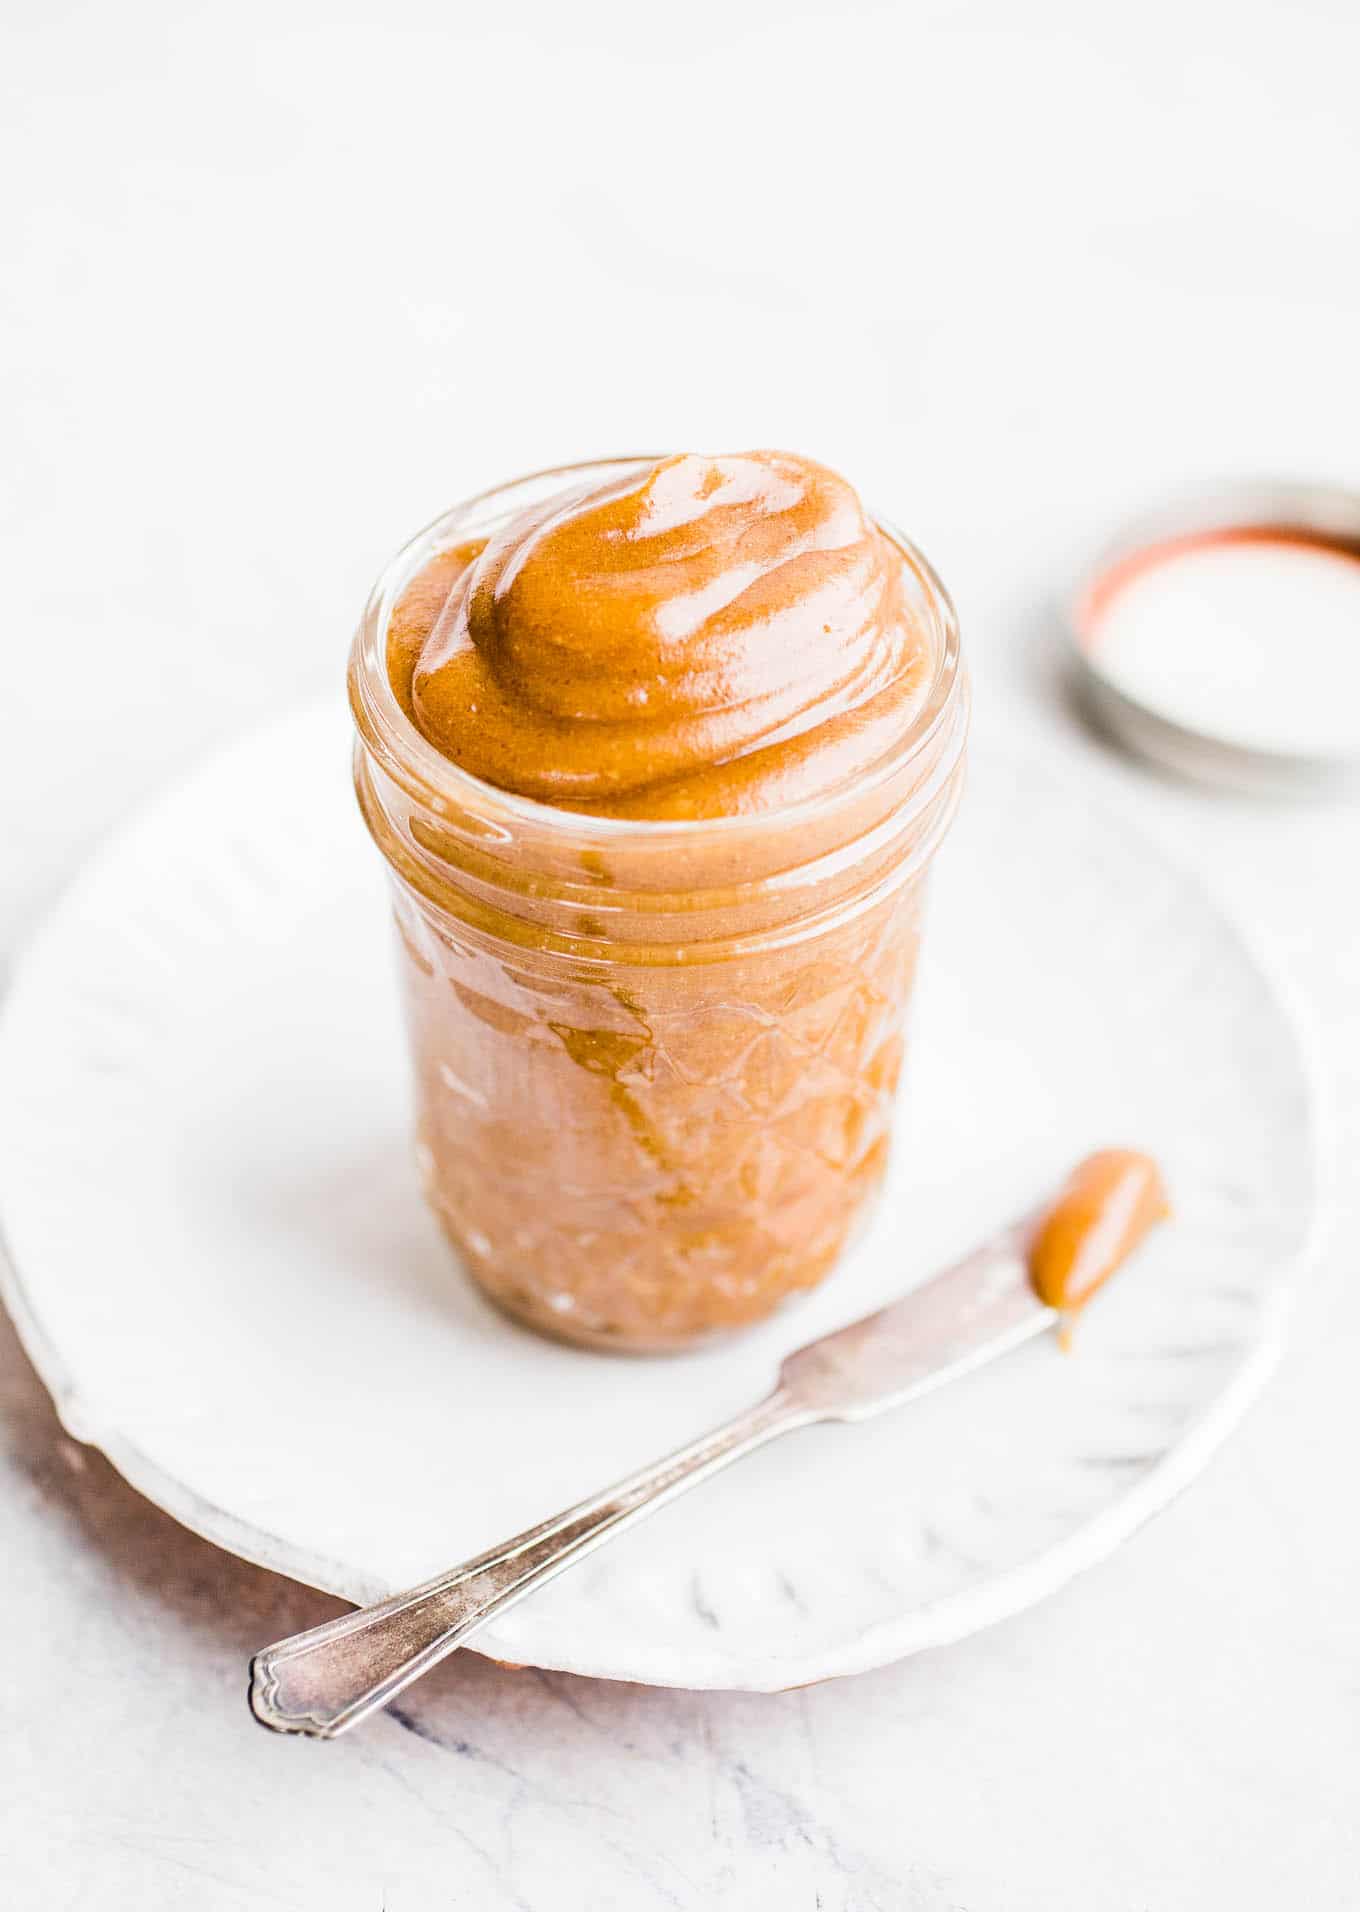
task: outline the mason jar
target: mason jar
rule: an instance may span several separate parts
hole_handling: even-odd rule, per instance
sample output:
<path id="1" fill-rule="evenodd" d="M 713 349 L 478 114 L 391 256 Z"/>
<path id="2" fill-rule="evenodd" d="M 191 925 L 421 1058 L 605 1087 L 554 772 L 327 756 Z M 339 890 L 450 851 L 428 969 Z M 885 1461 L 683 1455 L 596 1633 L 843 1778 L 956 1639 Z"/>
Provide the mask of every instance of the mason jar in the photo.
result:
<path id="1" fill-rule="evenodd" d="M 416 1090 L 417 1151 L 427 1196 L 469 1274 L 499 1307 L 535 1328 L 574 1342 L 627 1350 L 675 1349 L 755 1321 L 828 1275 L 881 1179 L 887 1158 L 929 867 L 955 810 L 963 772 L 968 696 L 954 609 L 926 559 L 890 526 L 878 525 L 903 556 L 912 608 L 934 649 L 930 688 L 888 753 L 835 793 L 758 815 L 646 822 L 555 808 L 481 782 L 441 755 L 410 722 L 388 678 L 388 630 L 407 590 L 436 555 L 486 534 L 565 484 L 644 471 L 654 459 L 614 459 L 540 473 L 482 494 L 444 514 L 395 557 L 373 589 L 349 664 L 357 793 L 368 826 L 388 865 Z"/>

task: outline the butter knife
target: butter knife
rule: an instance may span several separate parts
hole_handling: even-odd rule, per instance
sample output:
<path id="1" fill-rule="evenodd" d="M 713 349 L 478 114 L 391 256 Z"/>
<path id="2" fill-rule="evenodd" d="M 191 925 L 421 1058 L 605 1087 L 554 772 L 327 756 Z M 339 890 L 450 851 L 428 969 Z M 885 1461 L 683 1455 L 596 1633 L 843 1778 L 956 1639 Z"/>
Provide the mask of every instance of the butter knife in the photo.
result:
<path id="1" fill-rule="evenodd" d="M 492 1620 L 600 1545 L 736 1459 L 791 1429 L 819 1422 L 855 1422 L 903 1404 L 1014 1349 L 1059 1322 L 1059 1312 L 1038 1300 L 1029 1275 L 1030 1246 L 1050 1204 L 1019 1218 L 961 1260 L 886 1307 L 804 1346 L 784 1359 L 774 1391 L 747 1411 L 603 1492 L 416 1587 L 269 1646 L 251 1660 L 250 1706 L 257 1720 L 273 1730 L 332 1740 L 363 1722 Z"/>

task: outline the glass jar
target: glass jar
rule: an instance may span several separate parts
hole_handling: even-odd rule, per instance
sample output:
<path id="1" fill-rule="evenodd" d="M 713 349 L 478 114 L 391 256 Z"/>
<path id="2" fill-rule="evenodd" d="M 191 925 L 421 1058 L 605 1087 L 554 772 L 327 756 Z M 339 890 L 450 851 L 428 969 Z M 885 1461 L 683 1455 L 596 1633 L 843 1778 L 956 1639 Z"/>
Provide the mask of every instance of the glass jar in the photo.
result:
<path id="1" fill-rule="evenodd" d="M 929 864 L 957 806 L 969 703 L 953 606 L 923 556 L 881 523 L 905 559 L 916 612 L 933 638 L 938 663 L 929 695 L 889 755 L 835 794 L 762 815 L 686 822 L 624 820 L 557 809 L 480 782 L 436 752 L 406 717 L 386 674 L 388 621 L 405 586 L 437 552 L 488 533 L 535 501 L 589 475 L 602 483 L 655 462 L 639 457 L 550 470 L 485 493 L 441 516 L 397 556 L 376 585 L 355 640 L 350 669 L 359 804 L 390 871 L 418 1105 L 418 1154 L 429 1200 L 470 1273 L 497 1305 L 538 1329 L 575 1342 L 630 1350 L 671 1349 L 756 1320 L 827 1273 L 883 1175 Z"/>

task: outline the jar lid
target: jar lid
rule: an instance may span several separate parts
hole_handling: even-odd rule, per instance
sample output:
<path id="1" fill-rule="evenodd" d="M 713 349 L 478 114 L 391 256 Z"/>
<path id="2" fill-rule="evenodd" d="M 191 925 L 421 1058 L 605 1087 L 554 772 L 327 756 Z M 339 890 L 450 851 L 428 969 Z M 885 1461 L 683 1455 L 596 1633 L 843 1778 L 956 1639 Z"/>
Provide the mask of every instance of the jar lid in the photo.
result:
<path id="1" fill-rule="evenodd" d="M 1338 487 L 1283 483 L 1248 483 L 1209 487 L 1135 521 L 1084 570 L 1067 608 L 1068 632 L 1087 702 L 1104 727 L 1141 754 L 1185 774 L 1259 791 L 1324 784 L 1360 769 L 1360 494 Z"/>

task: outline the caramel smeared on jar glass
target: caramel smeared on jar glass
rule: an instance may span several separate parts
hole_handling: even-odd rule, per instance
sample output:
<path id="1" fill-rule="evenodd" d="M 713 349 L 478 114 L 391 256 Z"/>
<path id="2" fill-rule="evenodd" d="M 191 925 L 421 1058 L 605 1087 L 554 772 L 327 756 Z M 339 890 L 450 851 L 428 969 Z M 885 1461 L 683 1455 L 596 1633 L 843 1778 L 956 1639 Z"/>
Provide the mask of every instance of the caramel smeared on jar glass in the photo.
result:
<path id="1" fill-rule="evenodd" d="M 779 451 L 621 460 L 527 478 L 454 508 L 400 558 L 364 616 L 350 668 L 360 805 L 390 870 L 417 1087 L 420 1160 L 429 1199 L 472 1279 L 510 1315 L 558 1338 L 610 1349 L 675 1349 L 752 1322 L 827 1276 L 884 1177 L 929 872 L 961 789 L 969 698 L 952 605 L 920 553 L 865 510 L 851 485 L 820 464 Z"/>
<path id="2" fill-rule="evenodd" d="M 1092 1154 L 1077 1166 L 1036 1235 L 1030 1251 L 1030 1272 L 1034 1287 L 1042 1302 L 1072 1318 L 1137 1248 L 1151 1229 L 1171 1213 L 1159 1166 L 1147 1155 L 1127 1149 L 1110 1149 Z"/>

